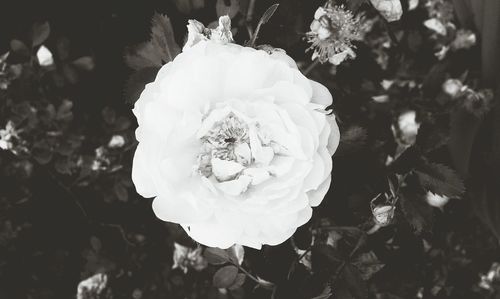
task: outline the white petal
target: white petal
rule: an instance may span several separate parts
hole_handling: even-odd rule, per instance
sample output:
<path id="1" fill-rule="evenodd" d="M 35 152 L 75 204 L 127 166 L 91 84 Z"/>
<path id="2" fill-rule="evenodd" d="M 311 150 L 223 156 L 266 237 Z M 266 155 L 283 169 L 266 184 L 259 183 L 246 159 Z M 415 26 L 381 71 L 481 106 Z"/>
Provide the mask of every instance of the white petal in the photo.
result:
<path id="1" fill-rule="evenodd" d="M 323 85 L 315 81 L 311 80 L 310 79 L 310 83 L 312 87 L 313 91 L 312 102 L 315 103 L 320 104 L 326 106 L 324 107 L 331 105 L 333 102 L 333 98 L 331 94 L 327 88 Z"/>
<path id="2" fill-rule="evenodd" d="M 215 177 L 220 181 L 222 181 L 231 180 L 235 178 L 237 174 L 239 174 L 244 168 L 242 165 L 236 162 L 232 161 L 222 160 L 217 158 L 213 158 L 211 161 L 212 167 L 212 171 Z"/>
<path id="3" fill-rule="evenodd" d="M 237 179 L 229 181 L 222 182 L 218 184 L 216 184 L 216 187 L 225 193 L 232 196 L 237 196 L 241 194 L 247 190 L 252 180 L 253 179 L 249 176 L 245 175 L 240 175 Z"/>
<path id="4" fill-rule="evenodd" d="M 54 62 L 52 54 L 49 49 L 42 45 L 37 52 L 36 55 L 40 66 L 49 66 L 53 64 L 54 64 Z"/>

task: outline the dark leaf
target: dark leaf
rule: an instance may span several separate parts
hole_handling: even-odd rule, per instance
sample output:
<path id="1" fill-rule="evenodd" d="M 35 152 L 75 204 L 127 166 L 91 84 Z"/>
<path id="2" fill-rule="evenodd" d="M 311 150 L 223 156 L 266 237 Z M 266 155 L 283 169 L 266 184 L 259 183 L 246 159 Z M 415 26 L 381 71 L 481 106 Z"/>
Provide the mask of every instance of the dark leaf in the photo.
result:
<path id="1" fill-rule="evenodd" d="M 233 285 L 237 277 L 238 272 L 238 268 L 232 265 L 228 265 L 219 269 L 214 275 L 213 280 L 213 285 L 218 288 L 227 288 Z"/>
<path id="2" fill-rule="evenodd" d="M 368 280 L 375 274 L 382 269 L 385 265 L 379 261 L 377 257 L 373 251 L 361 254 L 356 257 L 352 263 L 357 267 L 361 274 L 361 276 L 364 280 Z"/>
<path id="3" fill-rule="evenodd" d="M 95 252 L 99 252 L 101 250 L 102 246 L 102 244 L 100 240 L 96 237 L 91 235 L 90 242 L 92 248 Z"/>
<path id="4" fill-rule="evenodd" d="M 42 44 L 48 37 L 50 33 L 50 27 L 48 22 L 45 22 L 41 23 L 35 23 L 32 28 L 32 46 L 34 47 Z"/>
<path id="5" fill-rule="evenodd" d="M 190 14 L 192 10 L 202 9 L 205 5 L 205 0 L 174 0 L 176 6 L 178 10 L 182 13 L 186 15 Z"/>
<path id="6" fill-rule="evenodd" d="M 433 210 L 431 206 L 427 204 L 423 196 L 412 192 L 403 192 L 400 198 L 400 202 L 402 210 L 407 220 L 415 230 L 417 233 L 421 233 L 422 231 L 430 229 L 432 225 Z"/>
<path id="7" fill-rule="evenodd" d="M 465 190 L 463 182 L 453 170 L 446 166 L 441 164 L 428 163 L 424 165 L 417 168 L 415 172 L 417 175 L 423 188 L 436 194 L 441 195 L 445 195 L 449 197 L 457 197 L 463 194 Z"/>
<path id="8" fill-rule="evenodd" d="M 210 248 L 206 248 L 203 254 L 209 264 L 218 265 L 226 263 L 230 261 L 230 257 L 227 251 L 224 250 L 219 248 L 214 248 L 208 247 Z"/>
<path id="9" fill-rule="evenodd" d="M 462 177 L 465 177 L 469 171 L 469 165 L 473 144 L 482 121 L 461 107 L 451 112 L 450 119 L 450 135 L 449 145 L 450 153 L 454 163 L 455 168 Z"/>
<path id="10" fill-rule="evenodd" d="M 175 40 L 173 30 L 169 18 L 165 15 L 155 13 L 152 18 L 151 40 L 129 48 L 126 51 L 124 58 L 127 65 L 134 70 L 140 70 L 144 68 L 152 67 L 156 68 L 160 67 L 165 63 L 172 61 L 176 55 L 180 53 L 180 49 Z"/>
<path id="11" fill-rule="evenodd" d="M 359 270 L 354 266 L 348 263 L 343 270 L 343 276 L 346 283 L 348 289 L 355 299 L 359 299 L 368 298 L 368 292 L 366 284 L 363 279 Z"/>
<path id="12" fill-rule="evenodd" d="M 11 50 L 15 53 L 25 57 L 30 55 L 28 47 L 22 41 L 15 39 L 13 40 L 11 40 L 10 45 Z"/>
<path id="13" fill-rule="evenodd" d="M 359 126 L 351 126 L 341 134 L 340 143 L 336 155 L 345 155 L 362 148 L 366 143 L 368 135 L 367 130 Z"/>
<path id="14" fill-rule="evenodd" d="M 173 60 L 181 51 L 175 40 L 174 35 L 173 29 L 169 18 L 165 15 L 154 13 L 152 20 L 152 27 L 151 40 L 153 45 L 160 53 L 163 62 L 165 63 Z"/>
<path id="15" fill-rule="evenodd" d="M 77 83 L 79 78 L 76 70 L 73 66 L 68 64 L 64 64 L 62 67 L 62 71 L 65 78 L 68 82 L 72 84 L 76 84 Z"/>
<path id="16" fill-rule="evenodd" d="M 73 61 L 72 64 L 76 67 L 81 70 L 88 71 L 90 71 L 94 69 L 95 65 L 93 58 L 89 56 L 83 56 L 85 57 L 81 57 Z"/>
<path id="17" fill-rule="evenodd" d="M 124 95 L 126 102 L 132 104 L 136 102 L 144 89 L 146 84 L 152 82 L 155 78 L 158 72 L 158 67 L 148 67 L 135 72 L 129 78 L 125 87 L 124 91 Z"/>
<path id="18" fill-rule="evenodd" d="M 261 18 L 259 22 L 261 24 L 266 24 L 274 14 L 276 11 L 279 5 L 280 4 L 276 4 L 278 3 L 274 4 L 267 9 Z"/>
<path id="19" fill-rule="evenodd" d="M 57 54 L 60 60 L 62 61 L 66 60 L 69 56 L 70 47 L 70 43 L 68 38 L 63 37 L 57 40 L 56 48 Z"/>
<path id="20" fill-rule="evenodd" d="M 348 5 L 348 9 L 354 12 L 358 12 L 357 11 L 361 5 L 365 3 L 366 0 L 349 0 L 347 4 Z"/>
<path id="21" fill-rule="evenodd" d="M 216 12 L 218 17 L 228 15 L 230 19 L 234 18 L 240 9 L 239 2 L 238 0 L 230 0 L 230 5 L 228 6 L 226 5 L 225 0 L 217 0 L 216 7 Z"/>
<path id="22" fill-rule="evenodd" d="M 128 192 L 126 188 L 123 184 L 119 183 L 116 183 L 113 188 L 114 190 L 114 192 L 119 201 L 123 202 L 127 202 L 128 200 Z"/>
<path id="23" fill-rule="evenodd" d="M 246 278 L 246 275 L 242 273 L 238 273 L 240 274 L 237 274 L 236 278 L 232 284 L 227 288 L 230 290 L 234 290 L 241 287 L 244 283 Z"/>

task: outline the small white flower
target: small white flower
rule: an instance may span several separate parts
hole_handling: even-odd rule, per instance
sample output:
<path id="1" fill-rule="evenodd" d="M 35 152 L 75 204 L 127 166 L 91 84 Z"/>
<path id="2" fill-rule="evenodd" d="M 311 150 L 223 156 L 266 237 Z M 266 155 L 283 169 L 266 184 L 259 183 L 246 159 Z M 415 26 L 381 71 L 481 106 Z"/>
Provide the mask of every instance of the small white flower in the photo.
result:
<path id="1" fill-rule="evenodd" d="M 403 13 L 402 6 L 400 0 L 370 0 L 371 3 L 389 23 L 390 22 L 396 21 L 400 19 Z"/>
<path id="2" fill-rule="evenodd" d="M 12 150 L 14 146 L 13 142 L 15 138 L 19 138 L 18 133 L 15 129 L 14 124 L 12 121 L 8 121 L 5 127 L 5 129 L 0 129 L 0 148 L 4 150 Z"/>
<path id="3" fill-rule="evenodd" d="M 456 98 L 462 94 L 464 88 L 467 88 L 460 80 L 456 79 L 449 79 L 443 83 L 442 88 L 445 93 L 453 98 Z"/>
<path id="4" fill-rule="evenodd" d="M 334 65 L 338 65 L 347 59 L 355 58 L 357 54 L 351 49 L 354 48 L 351 42 L 359 39 L 360 33 L 360 25 L 359 19 L 354 17 L 353 13 L 342 6 L 335 6 L 329 0 L 323 7 L 319 7 L 315 13 L 314 18 L 310 26 L 310 32 L 307 33 L 308 42 L 312 44 L 308 50 L 313 50 L 312 60 L 317 59 L 322 63 L 328 61 Z"/>
<path id="5" fill-rule="evenodd" d="M 425 21 L 424 20 L 424 25 L 429 29 L 440 35 L 445 36 L 446 36 L 447 32 L 447 29 L 445 25 L 437 18 L 432 18 Z"/>
<path id="6" fill-rule="evenodd" d="M 106 274 L 98 273 L 82 281 L 78 284 L 77 293 L 77 299 L 82 299 L 95 298 L 99 297 L 99 294 L 103 291 L 107 284 L 108 278 Z"/>
<path id="7" fill-rule="evenodd" d="M 393 127 L 393 132 L 398 143 L 405 146 L 410 146 L 414 144 L 421 124 L 416 121 L 416 112 L 412 110 L 402 113 L 398 118 L 397 127 Z"/>
<path id="8" fill-rule="evenodd" d="M 429 205 L 442 209 L 448 202 L 450 198 L 444 195 L 441 195 L 435 194 L 429 191 L 426 196 L 426 200 Z"/>
<path id="9" fill-rule="evenodd" d="M 125 140 L 123 136 L 121 135 L 113 135 L 109 142 L 108 143 L 108 147 L 114 149 L 123 147 L 125 144 Z"/>
<path id="10" fill-rule="evenodd" d="M 196 249 L 189 248 L 174 242 L 173 264 L 172 269 L 180 268 L 185 274 L 191 268 L 197 271 L 201 271 L 207 267 L 208 263 L 202 255 L 202 249 L 199 245 Z"/>
<path id="11" fill-rule="evenodd" d="M 44 66 L 45 67 L 50 66 L 54 64 L 54 62 L 52 54 L 49 49 L 42 45 L 38 50 L 36 54 L 38 61 L 40 66 Z"/>
<path id="12" fill-rule="evenodd" d="M 395 208 L 395 206 L 391 205 L 382 205 L 380 206 L 375 207 L 372 209 L 372 213 L 374 217 L 375 222 L 381 226 L 386 226 L 390 224 L 394 216 Z"/>
<path id="13" fill-rule="evenodd" d="M 409 8 L 408 8 L 410 11 L 415 9 L 417 8 L 419 4 L 419 0 L 409 0 Z"/>

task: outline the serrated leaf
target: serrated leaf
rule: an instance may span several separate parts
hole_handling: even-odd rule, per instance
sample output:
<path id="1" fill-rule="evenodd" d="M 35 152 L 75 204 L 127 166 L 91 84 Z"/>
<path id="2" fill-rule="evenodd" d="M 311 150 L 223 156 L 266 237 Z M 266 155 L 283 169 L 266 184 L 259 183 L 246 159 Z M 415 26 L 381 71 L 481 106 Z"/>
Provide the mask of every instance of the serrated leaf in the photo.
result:
<path id="1" fill-rule="evenodd" d="M 233 283 L 227 288 L 230 290 L 234 290 L 239 288 L 244 284 L 246 277 L 246 275 L 242 273 L 238 273 Z"/>
<path id="2" fill-rule="evenodd" d="M 203 254 L 208 263 L 215 265 L 218 265 L 226 263 L 230 261 L 230 257 L 227 251 L 224 250 L 219 248 L 214 248 L 208 247 L 210 248 L 206 248 Z"/>
<path id="3" fill-rule="evenodd" d="M 160 67 L 165 63 L 172 61 L 180 52 L 180 48 L 175 41 L 173 30 L 169 18 L 165 15 L 155 13 L 152 19 L 151 39 L 149 41 L 127 48 L 124 57 L 127 66 L 135 70 L 140 70 L 144 68 L 156 68 Z"/>
<path id="4" fill-rule="evenodd" d="M 163 62 L 166 63 L 173 60 L 181 51 L 175 40 L 174 33 L 170 20 L 166 15 L 155 13 L 152 19 L 152 31 L 151 40 L 154 46 L 160 50 L 161 57 Z"/>
<path id="5" fill-rule="evenodd" d="M 354 259 L 352 263 L 357 267 L 361 274 L 361 276 L 364 280 L 368 280 L 385 266 L 377 257 L 373 251 L 363 253 L 359 255 Z"/>
<path id="6" fill-rule="evenodd" d="M 94 69 L 95 65 L 93 58 L 89 56 L 83 56 L 73 61 L 72 64 L 76 67 L 81 70 L 88 71 L 90 71 Z"/>
<path id="7" fill-rule="evenodd" d="M 124 96 L 127 103 L 134 104 L 138 99 L 145 87 L 145 85 L 153 81 L 158 73 L 158 67 L 147 67 L 149 68 L 144 68 L 131 74 L 124 89 Z"/>
<path id="8" fill-rule="evenodd" d="M 234 18 L 240 9 L 239 0 L 230 0 L 230 6 L 226 5 L 225 0 L 217 0 L 216 7 L 216 12 L 218 17 L 228 15 L 230 19 Z"/>
<path id="9" fill-rule="evenodd" d="M 432 163 L 429 163 L 422 166 L 418 167 L 415 171 L 418 177 L 423 188 L 427 191 L 440 195 L 444 195 L 450 197 L 457 197 L 461 195 L 465 192 L 465 188 L 463 182 L 453 170 L 445 165 Z"/>
<path id="10" fill-rule="evenodd" d="M 40 45 L 49 37 L 50 33 L 50 26 L 48 22 L 45 22 L 41 23 L 35 23 L 32 27 L 32 46 L 34 47 Z"/>
<path id="11" fill-rule="evenodd" d="M 426 203 L 424 197 L 421 195 L 410 192 L 401 193 L 400 201 L 401 207 L 406 219 L 415 230 L 418 234 L 425 230 L 431 229 L 432 224 L 433 210 L 431 206 Z"/>
<path id="12" fill-rule="evenodd" d="M 227 288 L 231 286 L 235 281 L 237 277 L 238 272 L 238 268 L 232 265 L 228 265 L 219 269 L 214 275 L 213 280 L 213 285 L 218 288 Z"/>
<path id="13" fill-rule="evenodd" d="M 29 56 L 29 50 L 25 43 L 19 40 L 15 39 L 10 41 L 10 49 L 15 53 L 24 56 Z"/>

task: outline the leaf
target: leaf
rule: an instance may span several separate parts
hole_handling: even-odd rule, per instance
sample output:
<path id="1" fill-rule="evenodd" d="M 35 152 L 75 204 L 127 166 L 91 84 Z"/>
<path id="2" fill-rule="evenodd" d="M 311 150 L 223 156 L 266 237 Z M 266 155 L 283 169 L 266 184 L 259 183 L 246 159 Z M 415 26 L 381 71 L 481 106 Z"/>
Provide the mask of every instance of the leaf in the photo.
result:
<path id="1" fill-rule="evenodd" d="M 278 8 L 279 4 L 273 4 L 272 6 L 267 9 L 261 18 L 253 35 L 251 39 L 248 44 L 248 45 L 252 47 L 254 46 L 262 25 L 267 23 L 274 14 Z"/>
<path id="2" fill-rule="evenodd" d="M 173 29 L 169 18 L 165 15 L 154 13 L 152 20 L 152 32 L 151 39 L 153 46 L 157 47 L 161 54 L 161 58 L 165 63 L 173 60 L 181 51 L 175 40 L 174 35 Z"/>
<path id="3" fill-rule="evenodd" d="M 144 89 L 146 84 L 152 82 L 155 78 L 158 72 L 158 67 L 147 67 L 149 68 L 144 68 L 131 74 L 124 89 L 124 96 L 127 103 L 134 104 L 138 99 L 140 95 Z"/>
<path id="4" fill-rule="evenodd" d="M 173 30 L 169 18 L 166 16 L 155 13 L 152 19 L 152 29 L 150 41 L 145 42 L 132 47 L 127 48 L 124 57 L 126 64 L 131 68 L 135 70 L 140 70 L 144 68 L 152 67 L 156 68 L 160 67 L 165 63 L 172 61 L 176 55 L 180 53 L 180 49 L 176 42 L 175 42 Z"/>
<path id="5" fill-rule="evenodd" d="M 83 56 L 73 61 L 72 64 L 76 67 L 81 70 L 88 71 L 90 71 L 94 69 L 95 65 L 93 58 L 89 56 Z"/>
<path id="6" fill-rule="evenodd" d="M 428 163 L 424 165 L 419 167 L 415 171 L 418 177 L 423 188 L 436 194 L 440 195 L 444 195 L 450 197 L 458 197 L 465 192 L 465 188 L 463 182 L 453 170 L 445 165 L 432 163 Z"/>
<path id="7" fill-rule="evenodd" d="M 95 252 L 99 252 L 101 250 L 102 246 L 102 244 L 98 237 L 92 236 L 91 235 L 90 242 L 92 248 Z"/>
<path id="8" fill-rule="evenodd" d="M 415 230 L 418 234 L 425 230 L 431 229 L 432 224 L 433 210 L 431 206 L 426 203 L 424 197 L 421 195 L 406 191 L 401 193 L 400 201 L 401 207 L 406 219 Z"/>
<path id="9" fill-rule="evenodd" d="M 391 22 L 396 21 L 400 19 L 403 13 L 402 6 L 400 0 L 370 0 L 370 1 L 374 8 L 378 10 L 381 15 L 389 22 Z"/>
<path id="10" fill-rule="evenodd" d="M 69 57 L 70 43 L 69 39 L 65 37 L 61 37 L 63 38 L 58 39 L 56 45 L 56 51 L 58 56 L 61 61 L 64 61 Z"/>
<path id="11" fill-rule="evenodd" d="M 216 7 L 216 12 L 218 17 L 228 15 L 230 19 L 234 18 L 240 9 L 239 0 L 230 0 L 230 5 L 228 6 L 226 5 L 225 0 L 217 0 Z"/>
<path id="12" fill-rule="evenodd" d="M 119 183 L 116 183 L 113 188 L 114 192 L 117 197 L 119 201 L 123 202 L 127 202 L 128 200 L 128 192 L 126 188 L 123 184 Z"/>
<path id="13" fill-rule="evenodd" d="M 360 272 L 356 267 L 351 264 L 347 264 L 343 271 L 343 276 L 349 290 L 353 296 L 357 299 L 368 298 L 368 292 L 366 284 L 363 279 Z"/>
<path id="14" fill-rule="evenodd" d="M 244 284 L 246 277 L 246 275 L 242 273 L 238 273 L 233 283 L 227 288 L 230 290 L 234 290 L 239 288 Z"/>
<path id="15" fill-rule="evenodd" d="M 361 254 L 356 257 L 356 259 L 351 263 L 357 267 L 361 274 L 361 276 L 364 280 L 368 280 L 385 266 L 385 264 L 381 263 L 373 251 Z"/>
<path id="16" fill-rule="evenodd" d="M 237 277 L 238 272 L 238 268 L 232 265 L 228 265 L 219 269 L 214 275 L 213 280 L 213 285 L 218 288 L 227 288 L 233 285 Z"/>
<path id="17" fill-rule="evenodd" d="M 208 247 L 210 248 L 206 248 L 203 254 L 203 255 L 207 261 L 209 263 L 213 265 L 218 265 L 226 263 L 230 261 L 230 257 L 227 251 L 224 250 L 219 248 L 214 248 Z"/>
<path id="18" fill-rule="evenodd" d="M 261 18 L 259 22 L 262 25 L 267 23 L 274 14 L 279 6 L 279 4 L 277 3 L 275 4 L 274 4 L 267 9 Z"/>
<path id="19" fill-rule="evenodd" d="M 35 47 L 42 44 L 48 37 L 50 33 L 50 26 L 48 22 L 45 22 L 41 23 L 35 23 L 32 27 L 32 46 Z"/>
<path id="20" fill-rule="evenodd" d="M 196 10 L 205 7 L 205 0 L 174 0 L 176 6 L 178 10 L 182 13 L 186 15 L 190 14 L 192 10 Z"/>
<path id="21" fill-rule="evenodd" d="M 10 46 L 11 50 L 15 53 L 26 57 L 30 55 L 28 47 L 25 44 L 25 43 L 19 40 L 15 39 L 13 39 L 12 41 L 11 39 Z"/>

